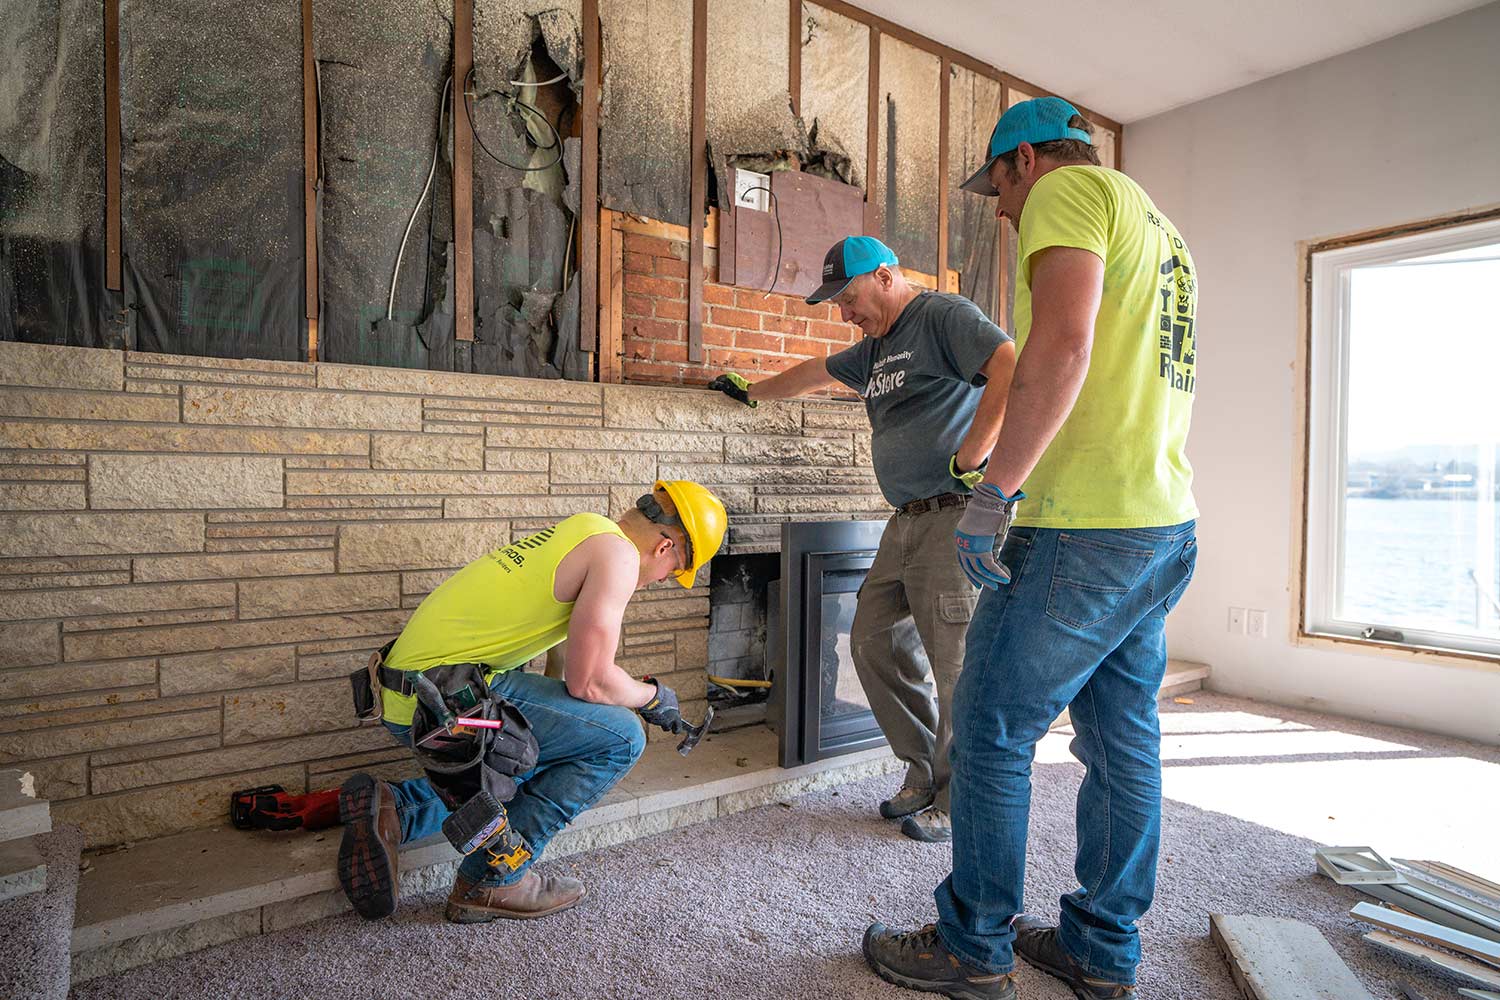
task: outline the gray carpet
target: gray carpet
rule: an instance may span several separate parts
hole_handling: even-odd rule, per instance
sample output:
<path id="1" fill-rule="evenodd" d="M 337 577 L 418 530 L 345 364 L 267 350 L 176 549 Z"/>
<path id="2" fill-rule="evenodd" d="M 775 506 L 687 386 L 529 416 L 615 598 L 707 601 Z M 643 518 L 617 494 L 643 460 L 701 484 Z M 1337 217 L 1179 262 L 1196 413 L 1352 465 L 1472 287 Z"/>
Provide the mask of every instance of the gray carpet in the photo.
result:
<path id="1" fill-rule="evenodd" d="M 81 827 L 61 824 L 49 834 L 39 836 L 39 848 L 47 866 L 47 885 L 43 891 L 0 903 L 0 996 L 8 1000 L 61 1000 L 68 995 L 70 976 L 69 946 L 73 925 L 83 837 Z"/>
<path id="2" fill-rule="evenodd" d="M 514 1000 L 553 998 L 892 998 L 917 996 L 875 979 L 859 957 L 859 937 L 870 920 L 911 927 L 933 918 L 932 891 L 950 864 L 947 849 L 912 843 L 874 814 L 874 805 L 898 783 L 894 776 L 867 781 L 553 864 L 585 880 L 591 894 L 580 907 L 540 922 L 459 927 L 442 921 L 440 892 L 404 900 L 395 918 L 373 925 L 350 915 L 223 946 L 79 985 L 72 994 L 80 1000 L 162 1000 L 179 997 L 496 997 Z M 1413 982 L 1430 998 L 1453 996 L 1455 984 L 1366 947 L 1346 911 L 1363 896 L 1315 875 L 1310 841 L 1219 813 L 1168 800 L 1157 903 L 1142 923 L 1145 960 L 1139 974 L 1142 1000 L 1236 1000 L 1239 996 L 1205 931 L 1210 910 L 1294 917 L 1317 925 L 1378 999 L 1397 998 L 1397 981 Z M 1072 888 L 1073 802 L 1081 767 L 1063 763 L 1036 765 L 1027 894 L 1028 906 L 1055 915 L 1058 895 Z M 1168 705 L 1168 711 L 1276 714 L 1281 719 L 1395 740 L 1424 754 L 1500 761 L 1492 748 L 1199 694 L 1192 709 Z M 1021 965 L 1020 992 L 1025 998 L 1067 998 L 1059 984 Z"/>

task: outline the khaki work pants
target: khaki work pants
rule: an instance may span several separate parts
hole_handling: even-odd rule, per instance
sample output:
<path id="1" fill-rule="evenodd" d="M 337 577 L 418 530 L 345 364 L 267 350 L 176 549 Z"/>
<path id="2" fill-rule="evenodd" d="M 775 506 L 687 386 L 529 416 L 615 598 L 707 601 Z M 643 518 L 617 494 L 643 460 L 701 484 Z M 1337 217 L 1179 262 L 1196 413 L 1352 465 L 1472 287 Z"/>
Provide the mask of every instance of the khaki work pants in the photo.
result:
<path id="1" fill-rule="evenodd" d="M 915 514 L 896 513 L 888 520 L 875 559 L 859 592 L 850 643 L 856 670 L 874 715 L 896 756 L 907 764 L 906 786 L 934 789 L 934 806 L 948 812 L 953 692 L 963 664 L 966 632 L 979 594 L 958 566 L 953 533 L 964 510 L 957 506 Z"/>

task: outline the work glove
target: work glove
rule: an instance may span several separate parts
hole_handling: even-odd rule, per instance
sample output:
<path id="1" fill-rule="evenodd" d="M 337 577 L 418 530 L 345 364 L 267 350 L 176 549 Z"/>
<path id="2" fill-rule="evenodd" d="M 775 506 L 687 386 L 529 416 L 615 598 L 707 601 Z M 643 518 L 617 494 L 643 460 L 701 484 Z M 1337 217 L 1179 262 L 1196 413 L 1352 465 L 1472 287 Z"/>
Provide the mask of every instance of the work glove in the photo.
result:
<path id="1" fill-rule="evenodd" d="M 1026 495 L 1020 491 L 1009 497 L 993 485 L 981 482 L 975 488 L 955 532 L 955 539 L 960 566 L 968 580 L 978 587 L 995 589 L 1011 580 L 1009 570 L 995 558 L 995 552 L 1002 546 L 1014 517 L 1014 507 Z"/>
<path id="2" fill-rule="evenodd" d="M 966 472 L 960 471 L 957 465 L 957 454 L 950 457 L 950 475 L 972 491 L 983 479 L 985 469 L 989 460 L 987 458 L 979 467 L 971 471 Z"/>
<path id="3" fill-rule="evenodd" d="M 708 384 L 707 389 L 721 391 L 730 397 L 751 407 L 757 407 L 759 402 L 750 400 L 748 392 L 750 385 L 744 377 L 734 373 L 724 373 L 715 378 Z"/>
<path id="4" fill-rule="evenodd" d="M 667 732 L 674 733 L 684 732 L 686 724 L 682 718 L 677 695 L 670 687 L 662 684 L 653 677 L 647 676 L 642 681 L 656 685 L 656 694 L 648 703 L 636 710 L 646 724 L 658 726 Z"/>

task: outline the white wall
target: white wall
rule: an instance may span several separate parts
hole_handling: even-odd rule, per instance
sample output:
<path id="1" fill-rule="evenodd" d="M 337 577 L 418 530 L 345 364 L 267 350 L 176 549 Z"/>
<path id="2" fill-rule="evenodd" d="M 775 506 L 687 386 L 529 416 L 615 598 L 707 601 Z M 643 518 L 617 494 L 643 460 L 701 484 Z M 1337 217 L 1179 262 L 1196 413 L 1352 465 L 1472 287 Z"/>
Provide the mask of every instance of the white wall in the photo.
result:
<path id="1" fill-rule="evenodd" d="M 1500 743 L 1500 667 L 1439 665 L 1293 644 L 1292 534 L 1301 518 L 1293 493 L 1298 429 L 1293 393 L 1299 332 L 1298 242 L 1500 202 L 1500 7 L 1499 3 L 1126 127 L 1124 165 L 1186 236 L 1200 271 L 1198 387 L 1190 447 L 1201 513 L 1198 575 L 1171 621 L 1172 655 L 1212 664 L 1212 687 L 1231 693 Z M 1271 635 L 1263 641 L 1227 633 L 1227 608 L 1232 605 L 1269 610 Z M 1441 332 L 1412 330 L 1413 347 Z"/>

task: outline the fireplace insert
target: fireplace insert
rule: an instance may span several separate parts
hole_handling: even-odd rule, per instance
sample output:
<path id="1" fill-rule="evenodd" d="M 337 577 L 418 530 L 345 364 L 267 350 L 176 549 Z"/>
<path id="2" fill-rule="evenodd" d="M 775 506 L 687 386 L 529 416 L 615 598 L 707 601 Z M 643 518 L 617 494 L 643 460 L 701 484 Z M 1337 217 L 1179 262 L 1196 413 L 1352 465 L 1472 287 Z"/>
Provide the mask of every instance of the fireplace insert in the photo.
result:
<path id="1" fill-rule="evenodd" d="M 779 733 L 781 767 L 788 767 L 882 745 L 885 741 L 856 674 L 850 651 L 850 637 L 858 591 L 873 561 L 885 521 L 822 521 L 782 524 L 781 579 L 771 584 L 767 647 L 774 679 L 770 720 Z"/>

